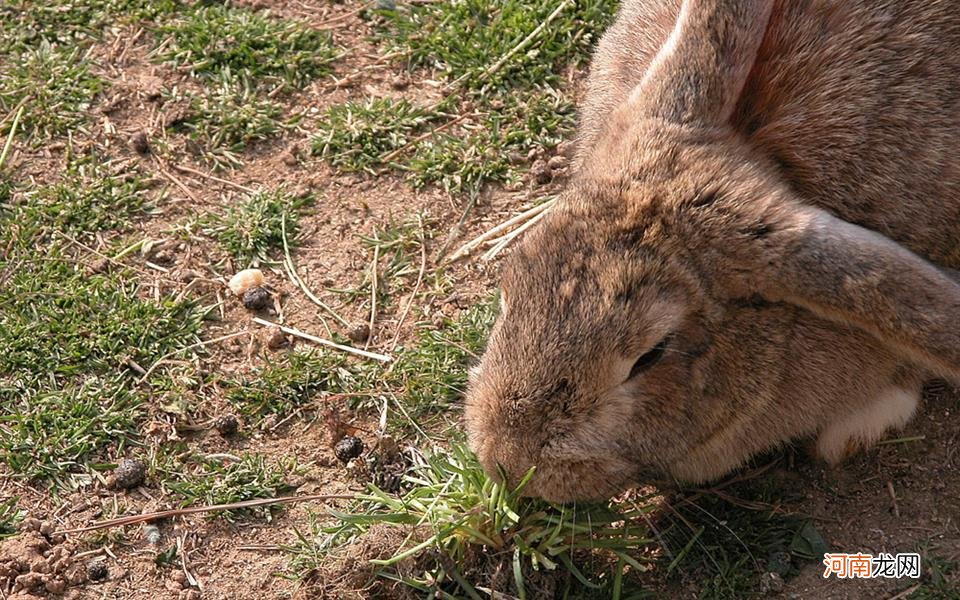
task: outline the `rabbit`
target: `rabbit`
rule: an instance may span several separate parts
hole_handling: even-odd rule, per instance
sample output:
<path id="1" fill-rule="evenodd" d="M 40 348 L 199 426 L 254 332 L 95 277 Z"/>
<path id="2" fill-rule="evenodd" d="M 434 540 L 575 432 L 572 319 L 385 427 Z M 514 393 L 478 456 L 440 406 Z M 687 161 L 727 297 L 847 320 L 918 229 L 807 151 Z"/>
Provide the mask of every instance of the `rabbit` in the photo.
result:
<path id="1" fill-rule="evenodd" d="M 917 0 L 627 0 L 594 53 L 582 106 L 575 173 L 555 205 L 502 262 L 500 311 L 480 362 L 470 373 L 464 416 L 469 442 L 487 471 L 514 484 L 536 467 L 524 493 L 554 501 L 605 499 L 639 482 L 700 484 L 723 477 L 760 452 L 803 438 L 811 439 L 817 454 L 832 466 L 910 420 L 918 408 L 923 382 L 933 377 L 960 378 L 960 285 L 951 275 L 960 257 L 960 2 Z"/>

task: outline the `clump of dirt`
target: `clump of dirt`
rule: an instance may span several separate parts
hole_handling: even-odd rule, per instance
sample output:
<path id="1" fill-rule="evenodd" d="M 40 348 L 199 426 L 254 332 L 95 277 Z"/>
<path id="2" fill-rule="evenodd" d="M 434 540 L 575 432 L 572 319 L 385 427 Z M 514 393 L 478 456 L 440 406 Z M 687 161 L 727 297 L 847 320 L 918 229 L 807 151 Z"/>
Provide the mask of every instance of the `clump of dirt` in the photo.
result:
<path id="1" fill-rule="evenodd" d="M 26 600 L 37 595 L 62 594 L 68 587 L 82 584 L 87 581 L 87 572 L 85 566 L 74 558 L 75 548 L 70 542 L 56 543 L 58 536 L 49 537 L 53 530 L 52 524 L 31 519 L 24 522 L 24 531 L 18 535 L 5 541 L 0 549 L 0 590 L 11 594 L 10 599 Z"/>

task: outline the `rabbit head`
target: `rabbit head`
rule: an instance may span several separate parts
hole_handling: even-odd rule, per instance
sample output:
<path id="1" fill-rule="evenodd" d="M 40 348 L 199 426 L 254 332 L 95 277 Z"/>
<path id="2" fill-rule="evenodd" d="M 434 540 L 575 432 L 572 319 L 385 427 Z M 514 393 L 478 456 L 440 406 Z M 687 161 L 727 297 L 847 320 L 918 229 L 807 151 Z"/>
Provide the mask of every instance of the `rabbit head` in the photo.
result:
<path id="1" fill-rule="evenodd" d="M 602 135 L 583 159 L 578 174 L 557 205 L 520 243 L 503 265 L 501 312 L 479 366 L 472 372 L 465 417 L 471 444 L 490 473 L 515 481 L 537 467 L 526 492 L 555 500 L 607 497 L 634 481 L 666 478 L 697 483 L 719 477 L 760 451 L 799 436 L 820 434 L 820 453 L 831 462 L 911 417 L 922 378 L 930 371 L 955 377 L 960 371 L 960 286 L 928 262 L 881 235 L 836 218 L 798 198 L 763 156 L 755 154 L 726 126 L 763 34 L 771 2 L 685 1 L 675 29 L 628 100 L 614 110 Z"/>

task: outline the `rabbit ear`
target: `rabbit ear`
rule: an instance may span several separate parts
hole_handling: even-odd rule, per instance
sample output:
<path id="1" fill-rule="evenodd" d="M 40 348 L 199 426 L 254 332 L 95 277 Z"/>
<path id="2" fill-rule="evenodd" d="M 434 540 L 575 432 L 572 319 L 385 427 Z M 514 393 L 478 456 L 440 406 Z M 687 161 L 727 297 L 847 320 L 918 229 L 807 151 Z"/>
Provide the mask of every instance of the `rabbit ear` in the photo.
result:
<path id="1" fill-rule="evenodd" d="M 829 320 L 854 326 L 872 334 L 896 353 L 943 376 L 956 379 L 960 376 L 960 285 L 949 270 L 941 269 L 883 235 L 839 219 L 820 209 L 791 203 L 768 207 L 764 216 L 751 212 L 740 231 L 745 233 L 738 243 L 730 244 L 729 234 L 718 242 L 727 245 L 724 253 L 736 247 L 733 264 L 726 264 L 727 275 L 744 287 L 734 293 L 756 293 L 769 300 L 788 302 L 805 308 Z"/>
<path id="2" fill-rule="evenodd" d="M 683 0 L 678 20 L 671 34 L 651 63 L 641 82 L 633 91 L 630 100 L 639 115 L 680 123 L 721 124 L 730 118 L 752 66 L 765 32 L 773 4 L 772 0 Z"/>

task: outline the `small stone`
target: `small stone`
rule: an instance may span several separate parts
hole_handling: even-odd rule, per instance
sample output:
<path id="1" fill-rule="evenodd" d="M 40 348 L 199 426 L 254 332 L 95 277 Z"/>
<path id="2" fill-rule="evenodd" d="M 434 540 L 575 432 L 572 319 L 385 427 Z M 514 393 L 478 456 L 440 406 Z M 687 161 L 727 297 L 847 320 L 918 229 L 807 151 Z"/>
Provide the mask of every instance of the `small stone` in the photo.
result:
<path id="1" fill-rule="evenodd" d="M 54 532 L 56 528 L 53 522 L 49 521 L 43 521 L 40 526 L 39 530 L 41 534 L 48 536 Z"/>
<path id="2" fill-rule="evenodd" d="M 179 280 L 184 283 L 189 283 L 195 280 L 204 277 L 202 273 L 198 271 L 189 269 L 182 271 L 179 275 Z"/>
<path id="3" fill-rule="evenodd" d="M 335 445 L 334 452 L 339 461 L 345 464 L 357 457 L 363 452 L 364 446 L 362 440 L 353 436 L 345 436 Z"/>
<path id="4" fill-rule="evenodd" d="M 547 164 L 550 169 L 553 170 L 565 169 L 569 164 L 569 159 L 561 155 L 557 155 L 550 158 Z"/>
<path id="5" fill-rule="evenodd" d="M 140 485 L 144 482 L 146 473 L 146 466 L 142 461 L 131 459 L 121 459 L 113 473 L 113 479 L 114 487 L 118 489 L 127 490 L 134 488 Z"/>
<path id="6" fill-rule="evenodd" d="M 153 546 L 159 546 L 162 540 L 162 536 L 158 526 L 151 523 L 143 525 L 143 530 L 144 536 L 149 544 Z"/>
<path id="7" fill-rule="evenodd" d="M 245 269 L 235 274 L 228 283 L 228 286 L 235 295 L 242 296 L 249 289 L 262 286 L 265 280 L 262 272 L 258 269 Z"/>
<path id="8" fill-rule="evenodd" d="M 152 262 L 158 265 L 166 267 L 173 266 L 176 262 L 176 256 L 174 252 L 170 250 L 165 249 L 157 251 L 152 257 Z"/>
<path id="9" fill-rule="evenodd" d="M 108 568 L 104 561 L 100 560 L 95 560 L 87 563 L 87 576 L 90 581 L 100 581 L 106 579 L 109 574 Z"/>
<path id="10" fill-rule="evenodd" d="M 100 274 L 104 273 L 108 271 L 110 267 L 110 261 L 106 258 L 101 258 L 89 265 L 88 270 L 88 274 L 92 275 L 96 274 Z"/>
<path id="11" fill-rule="evenodd" d="M 138 154 L 145 155 L 149 153 L 151 148 L 146 132 L 142 130 L 136 133 L 131 137 L 130 142 L 131 146 Z"/>
<path id="12" fill-rule="evenodd" d="M 61 594 L 65 591 L 66 587 L 66 582 L 62 578 L 58 577 L 53 577 L 45 582 L 45 589 L 52 594 Z"/>
<path id="13" fill-rule="evenodd" d="M 141 78 L 140 82 L 141 88 L 145 96 L 149 100 L 155 100 L 161 97 L 163 89 L 163 80 L 159 77 L 151 75 L 146 75 Z"/>
<path id="14" fill-rule="evenodd" d="M 348 334 L 350 340 L 355 343 L 364 343 L 370 338 L 370 328 L 368 324 L 364 323 L 351 328 Z"/>
<path id="15" fill-rule="evenodd" d="M 187 585 L 187 578 L 185 574 L 182 570 L 177 570 L 172 573 L 171 579 L 182 586 Z"/>
<path id="16" fill-rule="evenodd" d="M 762 594 L 776 594 L 782 591 L 785 587 L 785 583 L 782 577 L 778 573 L 772 572 L 767 572 L 762 575 L 760 579 L 759 589 Z"/>
<path id="17" fill-rule="evenodd" d="M 566 157 L 567 159 L 571 159 L 574 157 L 576 150 L 576 145 L 574 141 L 567 140 L 560 143 L 556 148 L 556 152 L 560 155 Z"/>
<path id="18" fill-rule="evenodd" d="M 239 422 L 236 416 L 232 414 L 223 414 L 214 421 L 214 427 L 221 436 L 228 437 L 235 435 L 237 433 L 239 426 Z"/>
<path id="19" fill-rule="evenodd" d="M 285 333 L 279 329 L 275 329 L 270 335 L 267 341 L 267 347 L 272 350 L 278 350 L 289 345 L 289 339 Z"/>
<path id="20" fill-rule="evenodd" d="M 535 182 L 541 185 L 548 183 L 552 180 L 553 175 L 552 171 L 545 160 L 541 159 L 538 159 L 531 165 L 530 172 Z"/>
<path id="21" fill-rule="evenodd" d="M 282 156 L 282 160 L 284 164 L 290 167 L 294 167 L 298 165 L 299 161 L 298 157 L 290 153 L 286 153 Z"/>
<path id="22" fill-rule="evenodd" d="M 766 570 L 777 574 L 782 577 L 787 575 L 791 569 L 791 556 L 789 552 L 783 551 L 776 551 L 771 553 L 767 558 L 766 565 Z"/>
<path id="23" fill-rule="evenodd" d="M 245 291 L 242 298 L 243 306 L 249 310 L 256 311 L 261 310 L 267 307 L 271 304 L 271 293 L 262 287 L 254 287 Z"/>

